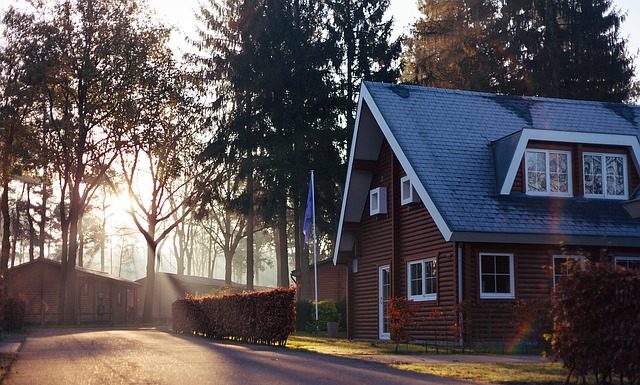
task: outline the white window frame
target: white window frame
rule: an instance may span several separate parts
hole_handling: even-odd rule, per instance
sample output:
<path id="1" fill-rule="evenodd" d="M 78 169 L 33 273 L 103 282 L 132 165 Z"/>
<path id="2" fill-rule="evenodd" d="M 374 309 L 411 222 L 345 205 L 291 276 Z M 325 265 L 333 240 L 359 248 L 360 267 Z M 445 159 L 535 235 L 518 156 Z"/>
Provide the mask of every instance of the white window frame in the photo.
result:
<path id="1" fill-rule="evenodd" d="M 620 153 L 611 153 L 589 152 L 582 152 L 582 165 L 583 193 L 586 189 L 586 186 L 584 174 L 584 168 L 585 156 L 598 156 L 601 158 L 602 172 L 602 194 L 588 194 L 585 191 L 584 195 L 587 198 L 614 199 L 612 200 L 628 200 L 628 175 L 627 158 L 626 154 Z M 606 160 L 607 156 L 620 157 L 623 159 L 624 196 L 610 195 L 607 194 Z"/>
<path id="2" fill-rule="evenodd" d="M 640 261 L 640 256 L 614 256 L 614 264 L 617 266 L 618 261 Z"/>
<path id="3" fill-rule="evenodd" d="M 552 276 L 553 288 L 555 288 L 557 284 L 556 279 L 556 275 L 560 274 L 556 274 L 555 265 L 556 267 L 555 260 L 558 259 L 564 259 L 566 260 L 573 259 L 579 262 L 581 266 L 584 266 L 585 257 L 581 255 L 553 255 L 552 258 Z"/>
<path id="4" fill-rule="evenodd" d="M 405 176 L 401 178 L 400 183 L 401 201 L 401 205 L 406 205 L 417 202 L 418 198 L 415 189 L 414 189 L 409 176 Z M 406 191 L 408 186 L 408 192 L 409 193 L 405 194 Z"/>
<path id="5" fill-rule="evenodd" d="M 538 196 L 548 196 L 571 197 L 573 196 L 572 165 L 572 155 L 571 151 L 561 150 L 550 150 L 531 148 L 525 150 L 524 161 L 524 169 L 525 173 L 524 178 L 525 190 L 527 195 Z M 527 165 L 527 155 L 532 152 L 540 152 L 545 153 L 545 164 L 546 186 L 547 191 L 542 192 L 534 191 L 529 191 L 528 178 L 529 171 Z M 550 192 L 550 177 L 549 158 L 551 153 L 558 154 L 567 154 L 567 174 L 568 192 Z"/>
<path id="6" fill-rule="evenodd" d="M 387 210 L 386 187 L 378 187 L 371 190 L 369 194 L 370 210 L 370 216 L 381 214 L 386 214 Z"/>
<path id="7" fill-rule="evenodd" d="M 438 276 L 438 263 L 436 257 L 426 258 L 426 259 L 411 261 L 407 263 L 407 299 L 415 301 L 433 301 L 437 300 L 438 287 L 439 283 Z M 411 294 L 411 265 L 422 265 L 422 272 L 421 276 L 422 282 L 422 294 Z M 425 267 L 426 263 L 430 263 L 435 262 L 436 269 L 436 273 L 435 277 L 436 281 L 436 292 L 432 293 L 425 293 L 426 289 L 426 269 Z"/>
<path id="8" fill-rule="evenodd" d="M 515 299 L 515 281 L 514 258 L 514 253 L 498 253 L 484 252 L 479 254 L 478 259 L 479 269 L 478 267 L 479 281 L 479 290 L 481 299 Z M 482 256 L 505 256 L 509 257 L 509 264 L 510 272 L 509 276 L 510 288 L 510 293 L 486 293 L 483 291 L 482 278 Z"/>

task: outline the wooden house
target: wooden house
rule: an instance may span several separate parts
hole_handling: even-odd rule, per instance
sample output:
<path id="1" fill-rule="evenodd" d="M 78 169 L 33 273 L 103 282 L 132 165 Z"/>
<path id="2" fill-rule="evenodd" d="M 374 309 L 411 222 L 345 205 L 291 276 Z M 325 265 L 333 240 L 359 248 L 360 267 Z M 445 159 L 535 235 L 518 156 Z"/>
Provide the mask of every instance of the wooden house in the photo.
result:
<path id="1" fill-rule="evenodd" d="M 336 302 L 342 301 L 346 299 L 347 276 L 347 267 L 343 265 L 334 265 L 332 259 L 326 259 L 318 262 L 317 261 L 318 299 L 320 301 L 328 300 Z M 311 298 L 305 298 L 309 300 L 313 299 L 315 290 L 314 267 L 312 263 L 308 269 L 308 280 L 310 287 Z M 296 294 L 297 298 L 301 298 L 301 270 L 295 270 L 291 272 L 297 284 L 296 289 Z"/>
<path id="2" fill-rule="evenodd" d="M 212 278 L 183 275 L 178 275 L 173 273 L 157 272 L 154 287 L 154 303 L 152 312 L 154 319 L 161 321 L 167 321 L 172 319 L 172 305 L 177 299 L 182 298 L 186 295 L 199 296 L 227 291 L 238 292 L 244 290 L 245 286 L 240 284 L 234 283 L 230 286 L 226 285 L 224 280 Z M 139 308 L 141 313 L 143 308 L 144 298 L 144 292 L 140 297 L 140 304 Z M 143 286 L 146 281 L 146 277 L 135 281 Z"/>
<path id="3" fill-rule="evenodd" d="M 516 302 L 550 298 L 554 286 L 566 273 L 565 262 L 591 260 L 633 267 L 640 266 L 640 220 L 630 217 L 621 204 L 634 197 L 640 181 L 640 107 L 600 102 L 496 95 L 492 94 L 365 82 L 361 89 L 334 254 L 334 263 L 348 265 L 348 334 L 353 339 L 389 339 L 386 304 L 392 296 L 407 297 L 419 303 L 416 326 L 409 333 L 417 340 L 446 339 L 455 343 L 491 341 L 517 342 L 519 333 L 513 320 L 513 306 Z M 462 337 L 456 332 L 462 326 Z"/>
<path id="4" fill-rule="evenodd" d="M 78 281 L 78 318 L 80 323 L 114 323 L 121 324 L 135 321 L 137 312 L 137 298 L 142 285 L 131 281 L 109 275 L 109 274 L 80 267 L 75 267 Z M 42 324 L 57 323 L 59 319 L 58 298 L 60 287 L 61 263 L 48 259 L 37 259 L 9 269 L 6 274 L 6 283 L 9 296 L 18 298 L 24 301 L 26 306 L 25 323 Z"/>

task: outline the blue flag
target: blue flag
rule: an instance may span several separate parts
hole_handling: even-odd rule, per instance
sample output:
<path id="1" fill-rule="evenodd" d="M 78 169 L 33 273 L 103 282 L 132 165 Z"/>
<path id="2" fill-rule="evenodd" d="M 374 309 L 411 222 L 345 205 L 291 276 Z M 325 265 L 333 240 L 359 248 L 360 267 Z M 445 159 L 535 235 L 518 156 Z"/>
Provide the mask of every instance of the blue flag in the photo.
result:
<path id="1" fill-rule="evenodd" d="M 313 179 L 311 179 L 308 192 L 307 203 L 305 214 L 303 229 L 303 233 L 305 237 L 305 244 L 309 245 L 309 241 L 311 237 L 311 233 L 312 219 L 314 208 L 314 192 Z"/>

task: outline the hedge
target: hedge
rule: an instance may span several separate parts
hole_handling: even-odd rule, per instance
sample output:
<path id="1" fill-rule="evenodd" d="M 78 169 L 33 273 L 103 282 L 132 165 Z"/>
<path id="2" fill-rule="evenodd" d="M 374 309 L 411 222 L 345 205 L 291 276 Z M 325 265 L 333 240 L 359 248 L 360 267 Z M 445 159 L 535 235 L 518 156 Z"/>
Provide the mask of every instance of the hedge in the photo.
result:
<path id="1" fill-rule="evenodd" d="M 561 360 L 570 371 L 568 381 L 572 378 L 583 380 L 591 375 L 597 384 L 640 384 L 640 272 L 617 268 L 611 265 L 587 264 L 584 269 L 575 268 L 571 271 L 571 275 L 559 283 L 556 289 L 552 313 L 554 320 L 553 332 L 551 343 L 555 360 Z"/>
<path id="2" fill-rule="evenodd" d="M 9 297 L 4 301 L 2 308 L 3 317 L 2 322 L 2 326 L 4 330 L 9 331 L 15 331 L 20 330 L 23 328 L 25 316 L 26 308 L 25 302 L 22 300 L 17 298 Z"/>
<path id="3" fill-rule="evenodd" d="M 200 297 L 196 298 L 189 296 L 174 302 L 172 307 L 173 319 L 173 331 L 180 333 L 196 334 L 218 339 L 229 339 L 252 343 L 284 346 L 288 338 L 295 330 L 295 288 L 279 288 L 270 291 L 246 292 L 229 295 Z"/>

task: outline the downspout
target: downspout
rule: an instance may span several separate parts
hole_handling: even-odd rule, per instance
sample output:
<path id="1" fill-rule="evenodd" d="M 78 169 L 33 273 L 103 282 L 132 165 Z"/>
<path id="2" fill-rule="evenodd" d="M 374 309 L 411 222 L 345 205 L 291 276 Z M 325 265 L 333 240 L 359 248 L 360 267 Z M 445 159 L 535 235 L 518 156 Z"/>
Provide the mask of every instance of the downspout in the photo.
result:
<path id="1" fill-rule="evenodd" d="M 463 332 L 463 321 L 464 321 L 462 309 L 463 293 L 463 287 L 462 280 L 463 276 L 462 269 L 463 245 L 461 242 L 457 242 L 457 288 L 458 318 L 458 324 L 460 329 L 458 345 L 462 346 L 464 345 Z"/>

